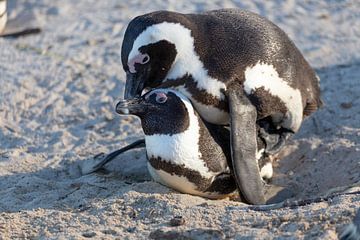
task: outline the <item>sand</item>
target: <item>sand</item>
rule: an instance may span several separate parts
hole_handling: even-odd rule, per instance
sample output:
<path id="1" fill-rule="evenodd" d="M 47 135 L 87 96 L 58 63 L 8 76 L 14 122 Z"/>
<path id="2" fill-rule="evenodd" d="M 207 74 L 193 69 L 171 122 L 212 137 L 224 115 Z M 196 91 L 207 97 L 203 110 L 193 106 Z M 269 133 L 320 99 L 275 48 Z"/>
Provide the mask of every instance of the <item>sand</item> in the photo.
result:
<path id="1" fill-rule="evenodd" d="M 124 154 L 108 165 L 105 172 L 82 176 L 80 169 L 83 162 L 102 152 L 107 153 L 141 137 L 142 133 L 138 118 L 117 116 L 114 111 L 114 104 L 123 94 L 125 78 L 120 61 L 120 48 L 127 23 L 135 16 L 154 10 L 165 9 L 184 12 L 196 12 L 227 7 L 239 7 L 259 13 L 273 21 L 286 31 L 321 77 L 321 86 L 325 107 L 305 121 L 300 130 L 283 151 L 276 165 L 273 183 L 288 186 L 294 190 L 297 199 L 307 199 L 328 195 L 333 188 L 353 185 L 360 182 L 360 1 L 249 1 L 178 1 L 174 0 L 94 1 L 9 0 L 9 20 L 25 16 L 33 19 L 27 24 L 42 27 L 43 33 L 16 39 L 0 38 L 0 239 L 82 239 L 86 238 L 101 239 L 226 239 L 337 239 L 337 233 L 351 221 L 360 205 L 360 194 L 341 195 L 301 206 L 286 207 L 272 210 L 257 209 L 227 199 L 214 201 L 173 191 L 152 181 L 145 166 L 145 153 L 142 149 Z M 355 187 L 351 191 L 360 191 Z"/>

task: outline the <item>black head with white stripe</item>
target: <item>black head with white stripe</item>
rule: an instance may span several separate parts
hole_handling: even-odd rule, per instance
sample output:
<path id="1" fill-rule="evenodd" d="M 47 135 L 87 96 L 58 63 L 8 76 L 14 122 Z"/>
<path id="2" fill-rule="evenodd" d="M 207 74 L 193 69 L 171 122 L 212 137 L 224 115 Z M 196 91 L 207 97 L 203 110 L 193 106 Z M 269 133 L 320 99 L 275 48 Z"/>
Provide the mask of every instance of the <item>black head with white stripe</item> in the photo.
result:
<path id="1" fill-rule="evenodd" d="M 186 26 L 190 21 L 182 14 L 173 12 L 159 11 L 137 17 L 130 22 L 125 33 L 121 51 L 122 64 L 127 76 L 125 92 L 125 99 L 139 96 L 144 88 L 153 88 L 158 87 L 169 75 L 177 75 L 178 69 L 176 62 L 180 59 L 188 59 L 192 57 L 188 51 L 193 49 L 193 42 L 189 42 L 188 39 L 192 40 L 191 35 L 191 31 Z M 182 69 L 187 67 L 184 65 L 192 63 L 187 62 L 180 64 Z"/>
<path id="2" fill-rule="evenodd" d="M 116 112 L 120 114 L 129 114 L 138 116 L 141 120 L 142 125 L 145 135 L 162 134 L 166 134 L 170 135 L 182 132 L 189 128 L 189 113 L 188 108 L 192 106 L 189 100 L 179 93 L 175 91 L 162 89 L 156 89 L 138 98 L 130 99 L 120 101 L 116 106 Z"/>
<path id="3" fill-rule="evenodd" d="M 143 16 L 131 21 L 125 33 L 121 53 L 122 62 L 124 70 L 125 70 L 127 79 L 125 91 L 125 99 L 135 97 L 140 95 L 142 90 L 146 88 L 154 88 L 160 85 L 168 73 L 177 55 L 177 49 L 175 43 L 172 38 L 177 36 L 175 35 L 160 25 L 161 17 L 159 19 L 153 18 L 147 18 Z"/>

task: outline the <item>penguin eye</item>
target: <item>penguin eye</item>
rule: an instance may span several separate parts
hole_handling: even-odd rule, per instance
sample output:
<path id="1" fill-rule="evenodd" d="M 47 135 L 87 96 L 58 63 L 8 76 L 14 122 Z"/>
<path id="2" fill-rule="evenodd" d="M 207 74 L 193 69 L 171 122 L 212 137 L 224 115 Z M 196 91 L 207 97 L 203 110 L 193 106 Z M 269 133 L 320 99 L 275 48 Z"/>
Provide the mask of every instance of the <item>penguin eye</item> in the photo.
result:
<path id="1" fill-rule="evenodd" d="M 150 56 L 148 54 L 144 54 L 141 64 L 145 64 L 149 62 L 150 60 Z"/>
<path id="2" fill-rule="evenodd" d="M 158 93 L 156 96 L 156 101 L 157 103 L 161 103 L 161 104 L 166 102 L 167 101 L 167 97 L 165 93 Z"/>

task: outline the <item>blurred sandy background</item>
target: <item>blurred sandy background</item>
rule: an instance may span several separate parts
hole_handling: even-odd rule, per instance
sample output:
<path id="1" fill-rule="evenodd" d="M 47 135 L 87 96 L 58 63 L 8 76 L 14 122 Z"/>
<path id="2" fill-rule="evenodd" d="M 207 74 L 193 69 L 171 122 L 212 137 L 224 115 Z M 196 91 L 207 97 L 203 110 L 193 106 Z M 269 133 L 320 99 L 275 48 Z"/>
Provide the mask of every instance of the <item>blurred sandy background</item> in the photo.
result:
<path id="1" fill-rule="evenodd" d="M 300 207 L 266 211 L 254 211 L 244 204 L 227 200 L 215 201 L 178 193 L 151 181 L 145 166 L 145 154 L 142 149 L 124 155 L 108 165 L 108 173 L 81 176 L 79 165 L 100 152 L 108 153 L 142 136 L 141 126 L 136 118 L 117 116 L 114 111 L 115 100 L 122 97 L 125 79 L 120 60 L 120 49 L 124 32 L 129 21 L 136 16 L 150 11 L 163 9 L 187 13 L 223 8 L 236 7 L 250 10 L 268 18 L 280 26 L 291 37 L 320 76 L 325 107 L 305 122 L 301 130 L 282 153 L 284 157 L 277 165 L 274 182 L 291 185 L 301 199 L 323 195 L 333 188 L 360 182 L 360 1 L 297 1 L 293 0 L 273 1 L 248 0 L 236 1 L 212 1 L 142 0 L 128 1 L 102 0 L 61 1 L 45 0 L 9 0 L 9 19 L 15 19 L 25 15 L 32 19 L 26 25 L 42 27 L 41 34 L 16 39 L 0 38 L 0 239 L 30 238 L 41 239 L 81 239 L 85 238 L 104 239 L 146 239 L 150 237 L 161 239 L 220 239 L 231 238 L 243 239 L 337 239 L 335 232 L 351 220 L 360 204 L 360 194 L 339 196 L 329 200 Z M 169 221 L 176 215 L 182 215 L 186 223 L 179 227 L 171 227 Z"/>

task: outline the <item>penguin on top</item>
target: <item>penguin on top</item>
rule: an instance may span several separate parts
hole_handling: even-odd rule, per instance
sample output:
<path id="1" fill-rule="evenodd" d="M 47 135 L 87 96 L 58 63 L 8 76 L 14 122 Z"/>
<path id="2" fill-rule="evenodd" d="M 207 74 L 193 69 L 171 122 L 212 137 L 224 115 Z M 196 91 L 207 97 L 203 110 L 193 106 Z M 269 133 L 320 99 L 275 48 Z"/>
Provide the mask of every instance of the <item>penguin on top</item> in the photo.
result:
<path id="1" fill-rule="evenodd" d="M 166 11 L 157 11 L 134 18 L 129 24 L 126 30 L 121 51 L 121 57 L 123 68 L 126 73 L 125 100 L 140 96 L 143 90 L 158 87 L 163 87 L 176 89 L 189 98 L 196 110 L 205 121 L 219 125 L 230 125 L 232 166 L 237 185 L 245 201 L 251 204 L 265 204 L 262 180 L 256 159 L 257 149 L 257 135 L 266 142 L 264 155 L 276 154 L 284 145 L 287 139 L 299 129 L 304 118 L 317 110 L 321 105 L 319 85 L 319 79 L 314 71 L 288 36 L 277 26 L 259 15 L 239 9 L 224 9 L 195 14 L 184 14 Z"/>
<path id="2" fill-rule="evenodd" d="M 237 188 L 235 180 L 232 173 L 232 167 L 230 148 L 230 132 L 226 127 L 205 122 L 194 109 L 189 99 L 179 92 L 169 89 L 155 89 L 138 98 L 129 99 L 120 101 L 116 107 L 116 112 L 120 114 L 130 114 L 138 116 L 141 120 L 141 124 L 145 135 L 146 151 L 148 160 L 147 165 L 150 174 L 155 181 L 181 192 L 213 199 L 223 198 L 235 194 Z M 261 170 L 261 176 L 265 179 L 272 178 L 269 174 L 267 166 L 262 159 L 257 159 Z M 264 145 L 261 139 L 258 139 L 260 152 Z"/>

